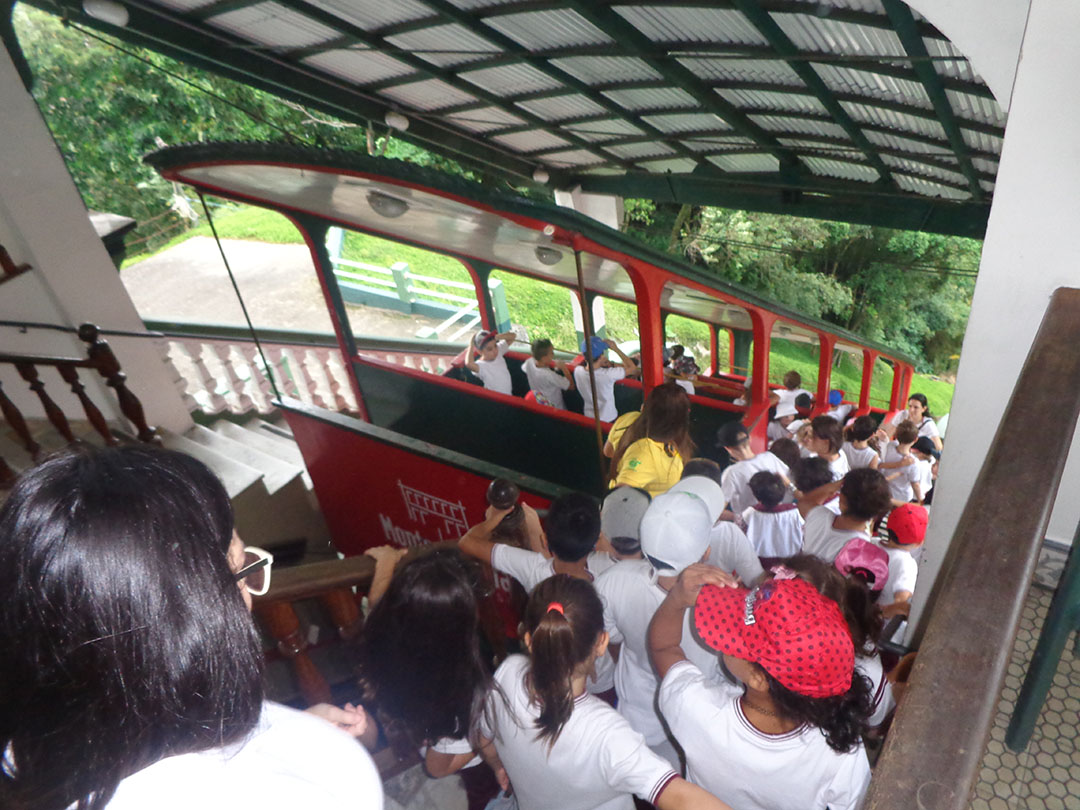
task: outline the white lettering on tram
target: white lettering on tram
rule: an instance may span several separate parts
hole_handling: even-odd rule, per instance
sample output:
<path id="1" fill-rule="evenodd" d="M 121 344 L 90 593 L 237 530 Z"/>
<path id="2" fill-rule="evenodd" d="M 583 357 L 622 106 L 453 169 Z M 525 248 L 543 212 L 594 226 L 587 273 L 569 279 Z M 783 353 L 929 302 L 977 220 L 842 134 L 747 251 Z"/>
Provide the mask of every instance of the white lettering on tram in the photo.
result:
<path id="1" fill-rule="evenodd" d="M 412 531 L 396 526 L 390 518 L 380 513 L 379 518 L 385 539 L 391 543 L 403 547 L 409 547 L 423 545 L 429 541 L 416 531 Z"/>

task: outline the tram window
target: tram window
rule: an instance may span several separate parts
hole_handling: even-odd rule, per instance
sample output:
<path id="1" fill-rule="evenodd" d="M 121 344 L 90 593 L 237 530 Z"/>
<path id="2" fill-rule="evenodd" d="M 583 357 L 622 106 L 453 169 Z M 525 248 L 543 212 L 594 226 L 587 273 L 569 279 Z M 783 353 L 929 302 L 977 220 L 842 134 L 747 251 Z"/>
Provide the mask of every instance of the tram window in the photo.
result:
<path id="1" fill-rule="evenodd" d="M 551 340 L 557 351 L 577 354 L 579 343 L 575 329 L 573 304 L 576 294 L 569 288 L 501 270 L 495 270 L 490 275 L 493 303 L 497 321 L 496 327 L 501 330 L 507 325 L 516 330 L 519 326 L 523 330 L 526 344 L 542 337 Z"/>
<path id="2" fill-rule="evenodd" d="M 704 322 L 669 313 L 665 321 L 665 345 L 669 347 L 676 344 L 684 346 L 686 354 L 694 358 L 703 373 L 707 373 L 710 367 L 711 343 L 709 326 Z"/>
<path id="3" fill-rule="evenodd" d="M 597 324 L 601 323 L 600 316 L 602 311 L 603 317 L 603 335 L 614 340 L 621 345 L 628 343 L 633 344 L 630 349 L 640 349 L 640 334 L 637 308 L 635 304 L 615 299 L 598 296 L 594 302 L 594 319 Z M 627 353 L 634 354 L 633 350 Z"/>
<path id="4" fill-rule="evenodd" d="M 817 335 L 784 322 L 777 322 L 773 327 L 770 344 L 769 373 L 769 382 L 773 384 L 783 384 L 784 376 L 791 371 L 797 372 L 801 378 L 800 387 L 815 394 L 818 376 L 820 348 Z"/>
<path id="5" fill-rule="evenodd" d="M 834 352 L 830 384 L 830 388 L 842 390 L 846 402 L 858 405 L 863 377 L 864 354 L 862 348 L 849 344 L 837 343 Z"/>
<path id="6" fill-rule="evenodd" d="M 892 361 L 878 357 L 875 362 L 872 373 L 869 404 L 872 409 L 888 410 L 890 402 L 895 367 Z"/>
<path id="7" fill-rule="evenodd" d="M 354 334 L 404 338 L 418 337 L 446 341 L 463 341 L 471 330 L 478 328 L 480 310 L 472 277 L 466 267 L 453 257 L 360 232 L 330 228 L 326 245 Z"/>

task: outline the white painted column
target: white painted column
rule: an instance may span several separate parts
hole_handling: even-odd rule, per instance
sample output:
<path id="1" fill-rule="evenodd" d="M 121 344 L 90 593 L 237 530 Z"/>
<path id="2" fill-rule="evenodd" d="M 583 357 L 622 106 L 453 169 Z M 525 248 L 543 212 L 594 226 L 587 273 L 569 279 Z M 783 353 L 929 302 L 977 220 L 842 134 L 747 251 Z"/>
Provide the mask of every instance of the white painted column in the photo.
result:
<path id="1" fill-rule="evenodd" d="M 1080 215 L 1080 139 L 1080 106 L 1072 102 L 1080 93 L 1080 49 L 1072 46 L 1064 32 L 1080 31 L 1080 5 L 1071 0 L 1032 0 L 1014 84 L 1001 164 L 949 421 L 948 440 L 933 507 L 931 523 L 916 590 L 913 623 L 917 620 L 1009 399 L 1052 292 L 1060 286 L 1080 287 L 1080 263 L 1074 238 Z M 1076 439 L 1072 447 L 1048 533 L 1052 539 L 1069 542 L 1080 518 L 1080 441 Z M 1061 416 L 1049 409 L 1042 423 L 1009 426 L 1020 432 L 1062 430 Z M 980 26 L 996 15 L 972 14 L 969 25 Z M 959 40 L 954 31 L 942 32 Z"/>
<path id="2" fill-rule="evenodd" d="M 0 179 L 0 242 L 7 246 L 16 263 L 30 263 L 33 271 L 4 286 L 0 294 L 0 319 L 43 321 L 72 327 L 89 321 L 105 329 L 144 331 L 141 321 L 103 245 L 89 222 L 87 211 L 32 97 L 25 89 L 7 51 L 0 46 Z M 149 423 L 183 432 L 192 422 L 158 343 L 147 339 L 107 337 L 126 373 L 130 389 L 142 400 Z M 85 356 L 84 344 L 67 335 L 32 330 L 23 335 L 6 328 L 0 331 L 0 351 L 42 354 L 55 353 Z M 96 388 L 95 398 L 108 418 L 119 418 L 115 397 Z M 18 396 L 20 406 L 25 402 L 18 385 L 4 372 L 5 388 Z M 66 409 L 73 417 L 78 411 Z M 33 406 L 26 413 L 35 414 Z"/>

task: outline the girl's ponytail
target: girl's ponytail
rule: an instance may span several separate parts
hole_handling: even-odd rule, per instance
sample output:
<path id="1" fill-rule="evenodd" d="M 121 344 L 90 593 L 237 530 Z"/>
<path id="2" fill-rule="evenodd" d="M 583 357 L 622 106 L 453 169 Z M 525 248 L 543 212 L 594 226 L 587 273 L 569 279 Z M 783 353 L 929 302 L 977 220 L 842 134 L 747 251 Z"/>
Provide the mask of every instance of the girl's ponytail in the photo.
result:
<path id="1" fill-rule="evenodd" d="M 528 681 L 532 697 L 540 705 L 540 714 L 536 722 L 540 738 L 553 745 L 570 717 L 573 707 L 572 681 L 580 666 L 589 660 L 598 638 L 603 629 L 603 613 L 602 604 L 592 585 L 587 581 L 560 574 L 543 581 L 534 590 L 526 607 L 524 621 L 526 630 L 530 635 L 531 669 Z"/>

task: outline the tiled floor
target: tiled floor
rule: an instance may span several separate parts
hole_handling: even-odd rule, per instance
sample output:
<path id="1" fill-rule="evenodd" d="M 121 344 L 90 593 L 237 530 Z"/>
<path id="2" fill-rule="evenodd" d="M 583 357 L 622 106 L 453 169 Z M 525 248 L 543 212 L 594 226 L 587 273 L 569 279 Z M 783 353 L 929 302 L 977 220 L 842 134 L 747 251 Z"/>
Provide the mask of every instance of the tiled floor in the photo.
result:
<path id="1" fill-rule="evenodd" d="M 976 810 L 1080 810 L 1080 741 L 1077 736 L 1080 723 L 1080 657 L 1074 656 L 1071 641 L 1064 653 L 1035 731 L 1025 751 L 1017 755 L 1004 745 L 1005 731 L 1053 593 L 1036 585 L 1029 593 L 990 739 L 970 808 Z M 1043 557 L 1035 580 L 1046 582 L 1053 579 L 1054 560 Z"/>

